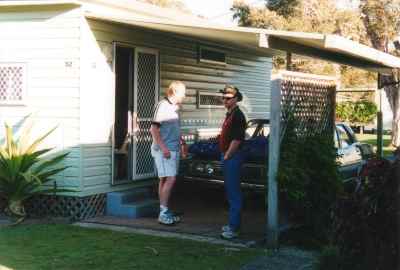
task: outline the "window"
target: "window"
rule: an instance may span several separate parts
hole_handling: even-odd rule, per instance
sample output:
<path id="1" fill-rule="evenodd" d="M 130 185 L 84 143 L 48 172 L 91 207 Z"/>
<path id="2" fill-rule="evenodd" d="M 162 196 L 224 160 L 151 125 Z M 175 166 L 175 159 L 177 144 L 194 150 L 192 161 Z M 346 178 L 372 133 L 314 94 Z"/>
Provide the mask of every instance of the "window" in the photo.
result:
<path id="1" fill-rule="evenodd" d="M 216 64 L 225 65 L 226 63 L 226 53 L 221 50 L 209 47 L 201 46 L 200 45 L 199 52 L 199 56 L 198 54 L 199 60 L 199 62 L 209 63 Z"/>
<path id="2" fill-rule="evenodd" d="M 0 63 L 0 104 L 18 104 L 24 102 L 26 83 L 26 65 L 21 63 Z"/>
<path id="3" fill-rule="evenodd" d="M 218 93 L 214 93 L 206 92 L 199 91 L 198 94 L 197 102 L 198 108 L 224 108 L 224 106 L 222 100 L 222 94 Z"/>
<path id="4" fill-rule="evenodd" d="M 338 125 L 337 128 L 339 139 L 341 144 L 341 148 L 345 148 L 351 145 L 352 143 L 352 141 L 345 129 L 342 126 Z"/>

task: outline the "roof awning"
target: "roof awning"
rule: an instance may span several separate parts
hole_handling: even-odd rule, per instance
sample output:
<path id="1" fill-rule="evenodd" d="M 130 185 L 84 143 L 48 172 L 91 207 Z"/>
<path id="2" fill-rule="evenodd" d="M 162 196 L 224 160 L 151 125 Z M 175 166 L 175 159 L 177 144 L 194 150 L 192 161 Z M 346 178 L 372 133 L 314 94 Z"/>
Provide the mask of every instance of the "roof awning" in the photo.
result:
<path id="1" fill-rule="evenodd" d="M 219 25 L 198 17 L 169 9 L 165 9 L 129 0 L 42 0 L 34 1 L 0 1 L 0 6 L 34 5 L 67 4 L 81 5 L 86 17 L 131 25 L 164 32 L 176 34 L 201 40 L 215 42 L 219 44 L 237 46 L 259 54 L 270 56 L 283 54 L 287 52 L 360 68 L 371 71 L 385 74 L 390 72 L 394 68 L 400 68 L 400 58 L 388 54 L 358 43 L 336 35 L 268 30 L 264 29 L 241 27 L 228 27 Z"/>
<path id="2" fill-rule="evenodd" d="M 336 35 L 327 35 L 321 34 L 270 30 L 242 27 L 231 27 L 217 26 L 206 23 L 174 22 L 170 20 L 141 18 L 115 17 L 109 15 L 99 14 L 87 11 L 85 16 L 94 18 L 122 23 L 141 27 L 195 38 L 208 40 L 220 43 L 242 47 L 269 56 L 282 54 L 288 52 L 311 57 L 381 73 L 387 74 L 394 68 L 400 68 L 400 58 L 391 55 L 361 44 Z"/>

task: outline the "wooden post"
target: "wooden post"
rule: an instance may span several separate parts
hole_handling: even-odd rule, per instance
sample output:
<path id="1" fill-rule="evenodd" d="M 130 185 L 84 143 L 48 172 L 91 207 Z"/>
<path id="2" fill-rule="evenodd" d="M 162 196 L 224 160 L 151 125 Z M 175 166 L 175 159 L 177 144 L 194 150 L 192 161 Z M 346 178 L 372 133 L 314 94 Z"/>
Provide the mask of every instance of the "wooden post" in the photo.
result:
<path id="1" fill-rule="evenodd" d="M 382 92 L 383 87 L 381 83 L 381 76 L 382 75 L 378 74 L 378 83 L 379 103 L 379 109 L 377 113 L 377 154 L 379 158 L 382 158 L 383 156 L 383 123 L 382 104 Z"/>
<path id="2" fill-rule="evenodd" d="M 281 78 L 277 78 L 272 81 L 271 90 L 271 100 L 270 123 L 269 151 L 268 156 L 268 177 L 267 212 L 267 224 L 266 233 L 267 245 L 271 248 L 278 248 L 279 230 L 278 194 L 277 173 L 278 173 L 280 149 L 280 140 L 281 118 Z"/>
<path id="3" fill-rule="evenodd" d="M 286 70 L 291 71 L 292 69 L 292 54 L 290 52 L 286 52 Z"/>

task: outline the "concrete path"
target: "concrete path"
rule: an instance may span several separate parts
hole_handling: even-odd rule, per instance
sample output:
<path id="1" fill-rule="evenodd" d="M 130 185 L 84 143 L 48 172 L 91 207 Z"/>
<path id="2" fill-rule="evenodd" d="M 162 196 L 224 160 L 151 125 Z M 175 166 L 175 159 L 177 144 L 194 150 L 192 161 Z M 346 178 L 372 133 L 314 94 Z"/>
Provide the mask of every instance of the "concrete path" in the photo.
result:
<path id="1" fill-rule="evenodd" d="M 4 215 L 1 212 L 0 215 L 0 227 L 4 226 L 8 226 L 12 224 L 12 223 L 9 218 Z"/>
<path id="2" fill-rule="evenodd" d="M 192 234 L 188 234 L 175 232 L 162 231 L 142 228 L 135 228 L 124 226 L 120 226 L 114 225 L 93 223 L 83 222 L 77 222 L 72 225 L 87 228 L 104 229 L 116 231 L 120 232 L 133 233 L 162 237 L 170 237 L 174 238 L 190 240 L 202 242 L 207 242 L 213 244 L 217 244 L 234 247 L 242 248 L 246 248 L 248 245 L 241 243 L 237 243 L 221 239 Z"/>
<path id="3" fill-rule="evenodd" d="M 316 259 L 316 254 L 312 252 L 303 251 L 299 249 L 295 248 L 284 247 L 275 251 L 271 251 L 268 255 L 261 257 L 250 263 L 241 268 L 241 270 L 313 270 L 313 265 Z"/>

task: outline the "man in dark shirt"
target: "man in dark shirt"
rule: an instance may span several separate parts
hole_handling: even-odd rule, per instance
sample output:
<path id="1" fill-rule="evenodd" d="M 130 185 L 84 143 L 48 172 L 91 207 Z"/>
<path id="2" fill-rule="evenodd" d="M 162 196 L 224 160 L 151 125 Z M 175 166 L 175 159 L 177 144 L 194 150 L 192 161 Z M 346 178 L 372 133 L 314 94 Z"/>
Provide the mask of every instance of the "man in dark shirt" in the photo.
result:
<path id="1" fill-rule="evenodd" d="M 242 197 L 240 186 L 240 172 L 243 159 L 240 149 L 245 136 L 246 120 L 244 115 L 236 103 L 242 101 L 242 94 L 240 93 L 238 88 L 230 85 L 219 91 L 223 94 L 222 100 L 227 111 L 226 117 L 224 121 L 219 139 L 219 146 L 222 154 L 221 158 L 223 165 L 224 181 L 226 193 L 229 205 L 229 224 L 222 227 L 222 231 L 221 238 L 230 239 L 237 237 L 239 233 L 241 219 Z"/>

